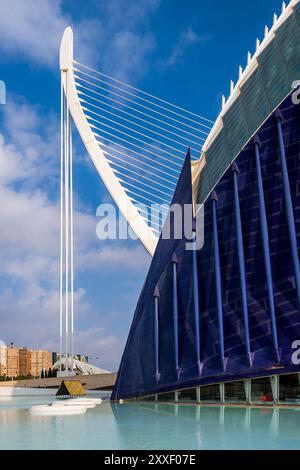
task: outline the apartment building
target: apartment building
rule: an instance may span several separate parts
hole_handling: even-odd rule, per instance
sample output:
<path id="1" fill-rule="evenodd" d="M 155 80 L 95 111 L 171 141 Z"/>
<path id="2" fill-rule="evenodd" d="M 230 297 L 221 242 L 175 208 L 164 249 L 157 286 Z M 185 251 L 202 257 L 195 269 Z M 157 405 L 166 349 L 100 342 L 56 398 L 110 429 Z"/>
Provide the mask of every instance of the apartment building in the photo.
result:
<path id="1" fill-rule="evenodd" d="M 2 345 L 1 343 L 0 348 L 0 376 L 7 375 L 7 348 L 4 344 Z"/>
<path id="2" fill-rule="evenodd" d="M 6 375 L 10 377 L 16 377 L 21 374 L 19 374 L 19 348 L 18 348 L 14 346 L 9 346 L 6 348 L 7 354 L 7 373 Z"/>
<path id="3" fill-rule="evenodd" d="M 40 376 L 42 370 L 47 371 L 53 366 L 52 352 L 43 350 L 35 350 L 24 347 L 20 348 L 12 345 L 8 346 L 1 344 L 0 347 L 0 375 L 5 375 L 9 377 L 26 376 L 30 374 L 34 377 Z"/>
<path id="4" fill-rule="evenodd" d="M 52 352 L 40 350 L 28 350 L 28 373 L 35 377 L 36 377 L 40 375 L 42 370 L 47 371 L 51 368 L 53 364 L 52 361 Z"/>
<path id="5" fill-rule="evenodd" d="M 30 353 L 27 348 L 20 348 L 19 351 L 19 375 L 21 376 L 25 376 L 29 374 L 30 366 Z"/>

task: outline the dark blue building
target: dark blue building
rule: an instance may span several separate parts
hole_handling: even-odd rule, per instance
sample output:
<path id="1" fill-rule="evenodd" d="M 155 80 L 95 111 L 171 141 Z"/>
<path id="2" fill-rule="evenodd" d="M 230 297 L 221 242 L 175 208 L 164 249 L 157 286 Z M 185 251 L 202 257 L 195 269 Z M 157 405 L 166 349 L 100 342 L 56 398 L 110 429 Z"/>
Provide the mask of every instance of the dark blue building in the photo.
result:
<path id="1" fill-rule="evenodd" d="M 197 251 L 186 251 L 186 240 L 160 240 L 155 253 L 136 309 L 112 398 L 117 399 L 146 399 L 184 401 L 300 402 L 300 328 L 300 273 L 299 269 L 300 195 L 300 114 L 295 81 L 300 78 L 300 7 L 298 0 L 290 3 L 260 44 L 225 104 L 205 145 L 200 162 L 192 167 L 188 153 L 172 202 L 182 205 L 193 203 L 204 204 L 204 245 Z"/>

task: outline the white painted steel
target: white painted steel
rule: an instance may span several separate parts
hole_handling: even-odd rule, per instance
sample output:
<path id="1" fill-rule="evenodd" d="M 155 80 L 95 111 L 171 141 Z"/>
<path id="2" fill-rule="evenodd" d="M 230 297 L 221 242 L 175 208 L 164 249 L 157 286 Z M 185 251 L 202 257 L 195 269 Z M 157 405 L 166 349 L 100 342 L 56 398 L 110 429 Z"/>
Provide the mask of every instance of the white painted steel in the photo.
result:
<path id="1" fill-rule="evenodd" d="M 101 144 L 97 140 L 85 116 L 76 88 L 73 67 L 73 33 L 71 27 L 67 27 L 64 32 L 61 43 L 60 54 L 60 69 L 64 72 L 62 76 L 65 93 L 68 83 L 68 106 L 76 126 L 88 152 L 101 178 L 120 210 L 122 214 L 129 224 L 134 232 L 151 256 L 153 255 L 157 244 L 158 238 L 140 215 L 137 209 L 118 180 L 113 170 L 105 157 Z"/>

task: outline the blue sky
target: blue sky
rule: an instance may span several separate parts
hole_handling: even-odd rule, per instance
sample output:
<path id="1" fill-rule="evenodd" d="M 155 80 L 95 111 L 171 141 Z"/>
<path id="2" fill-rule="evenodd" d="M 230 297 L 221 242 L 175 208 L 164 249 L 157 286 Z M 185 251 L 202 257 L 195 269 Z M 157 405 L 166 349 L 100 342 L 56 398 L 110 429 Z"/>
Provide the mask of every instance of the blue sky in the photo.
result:
<path id="1" fill-rule="evenodd" d="M 84 63 L 154 94 L 214 120 L 220 109 L 222 94 L 228 95 L 230 79 L 237 80 L 239 64 L 245 66 L 247 51 L 254 52 L 256 37 L 262 38 L 265 24 L 271 25 L 274 12 L 280 13 L 281 0 L 254 0 L 250 2 L 214 0 L 126 0 L 0 0 L 0 79 L 5 80 L 7 88 L 7 103 L 0 111 L 0 339 L 20 345 L 58 349 L 58 285 L 59 221 L 59 97 L 60 91 L 58 57 L 59 43 L 65 25 L 73 24 L 75 39 L 75 57 Z M 75 350 L 101 359 L 92 362 L 114 371 L 118 366 L 138 297 L 151 261 L 137 241 L 101 241 L 96 238 L 96 208 L 101 202 L 110 200 L 79 138 L 75 136 L 74 188 L 75 192 L 75 256 L 76 260 L 75 299 Z"/>

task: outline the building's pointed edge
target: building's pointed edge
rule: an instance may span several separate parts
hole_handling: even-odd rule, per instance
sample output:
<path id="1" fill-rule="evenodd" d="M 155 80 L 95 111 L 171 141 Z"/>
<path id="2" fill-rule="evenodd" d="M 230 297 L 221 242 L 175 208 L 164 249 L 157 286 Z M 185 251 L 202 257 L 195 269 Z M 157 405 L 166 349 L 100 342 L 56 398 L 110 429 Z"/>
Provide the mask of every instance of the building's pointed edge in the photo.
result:
<path id="1" fill-rule="evenodd" d="M 119 369 L 115 386 L 112 393 L 111 399 L 114 400 L 122 398 L 119 394 L 119 388 L 122 378 L 124 364 L 126 360 L 126 354 L 135 331 L 135 326 L 141 319 L 144 310 L 139 306 L 146 301 L 149 292 L 152 292 L 152 298 L 155 290 L 158 286 L 158 282 L 162 272 L 165 269 L 166 263 L 172 260 L 172 256 L 175 250 L 178 240 L 164 240 L 161 236 L 159 241 L 150 266 L 136 309 L 125 348 L 123 354 Z M 192 204 L 192 185 L 191 162 L 191 158 L 190 149 L 188 149 L 178 181 L 171 204 L 177 204 L 182 207 L 186 204 Z M 123 373 L 127 373 L 125 369 Z"/>

